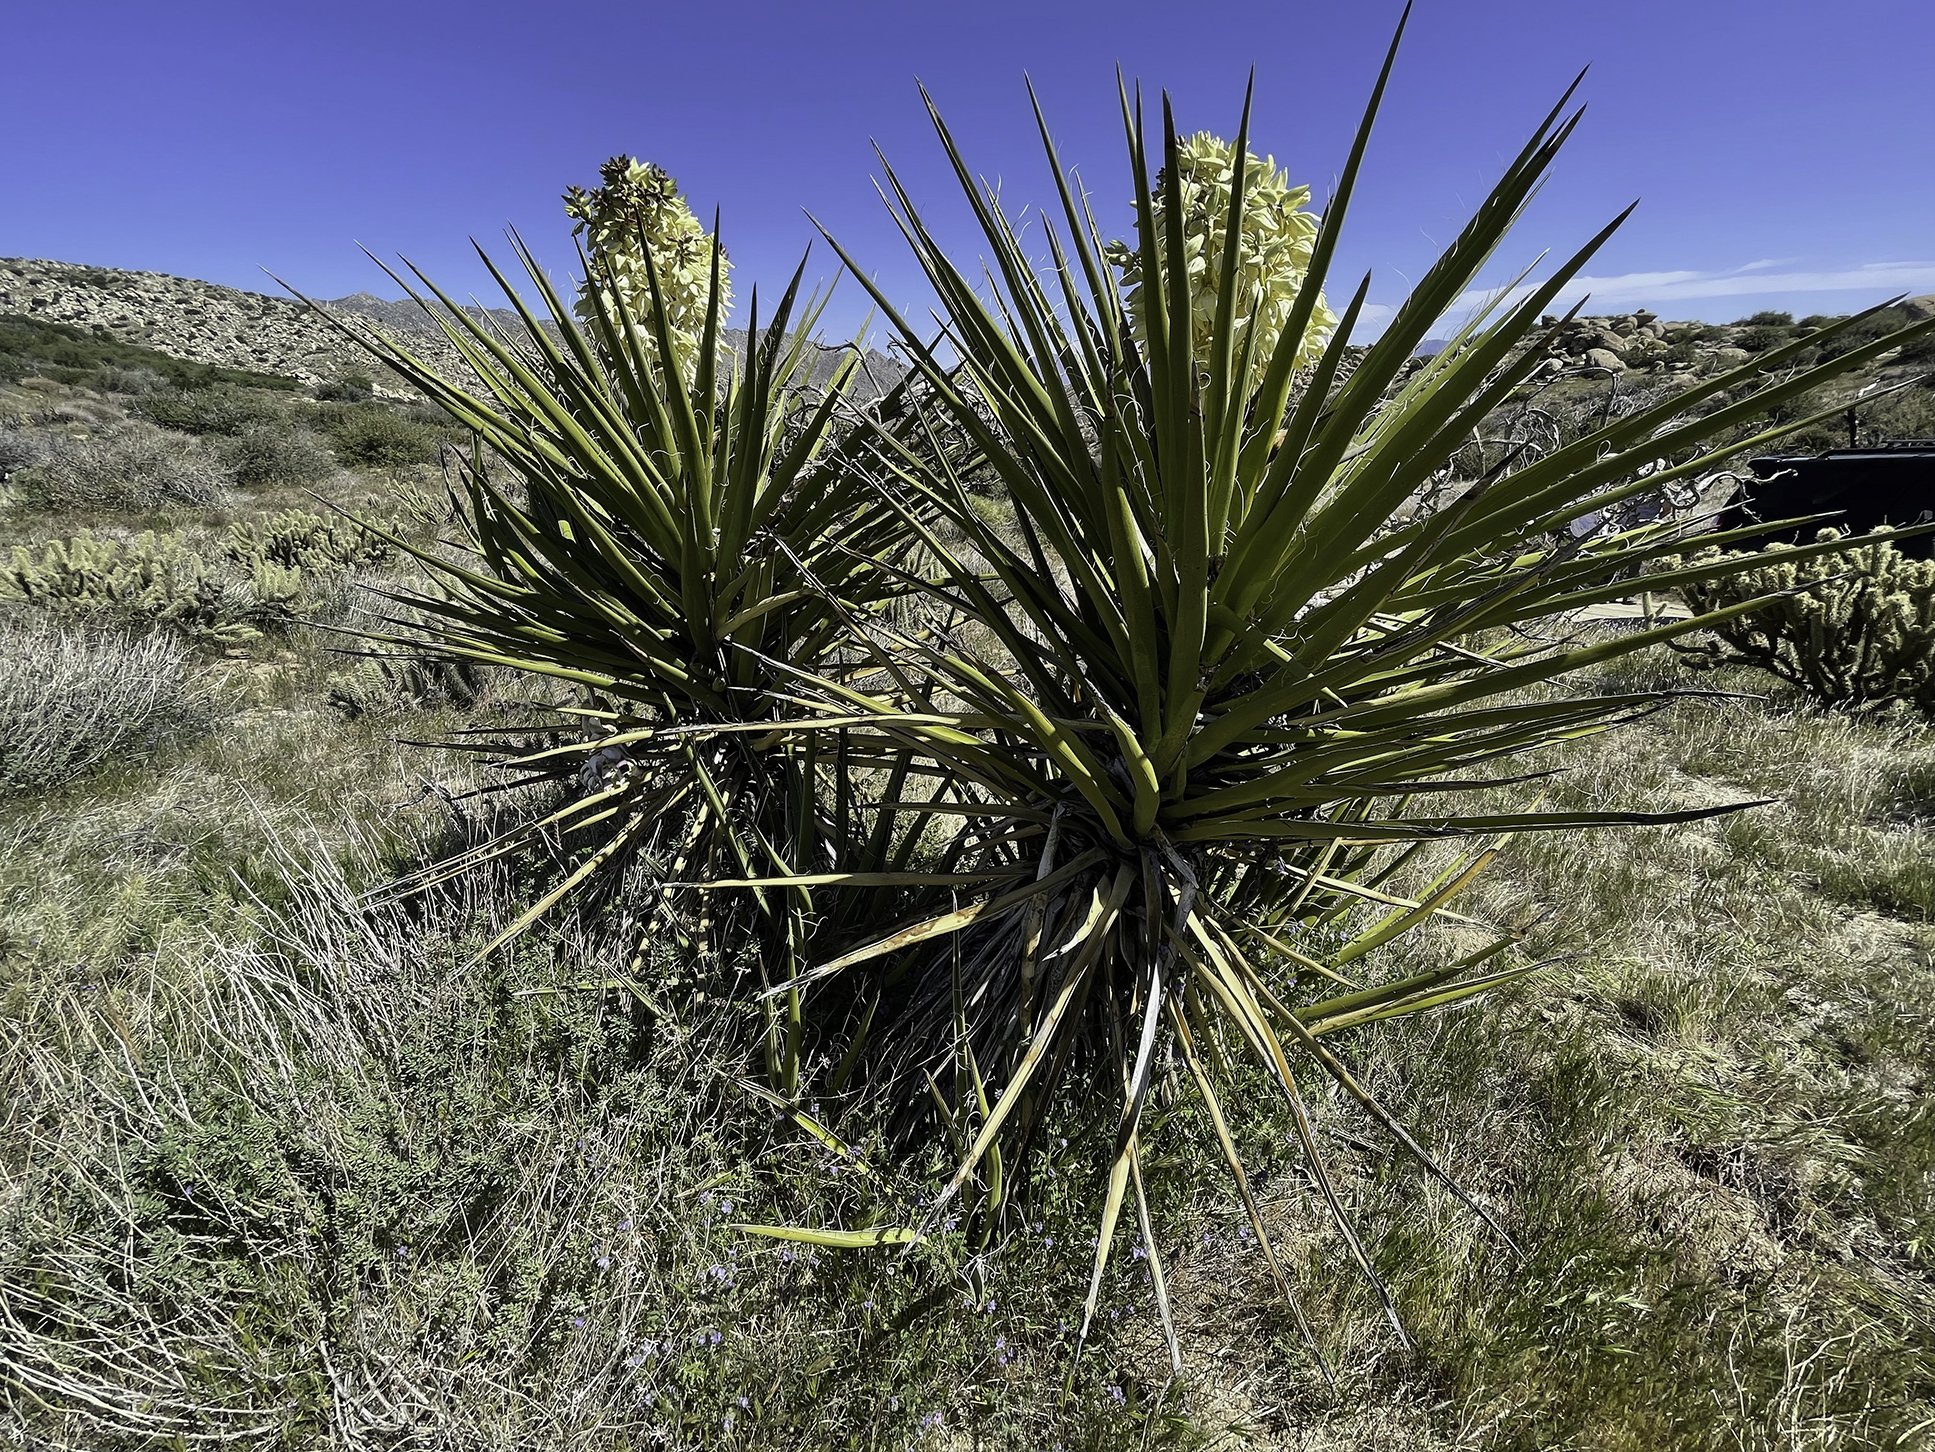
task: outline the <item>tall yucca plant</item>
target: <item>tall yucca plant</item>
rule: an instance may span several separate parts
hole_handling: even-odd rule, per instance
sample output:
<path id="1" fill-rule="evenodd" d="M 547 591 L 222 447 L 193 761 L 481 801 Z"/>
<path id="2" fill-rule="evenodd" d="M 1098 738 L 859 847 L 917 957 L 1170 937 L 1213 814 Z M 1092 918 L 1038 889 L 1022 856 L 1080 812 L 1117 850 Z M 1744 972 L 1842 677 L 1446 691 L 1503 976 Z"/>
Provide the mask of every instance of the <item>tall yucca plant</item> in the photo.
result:
<path id="1" fill-rule="evenodd" d="M 1403 377 L 1416 346 L 1488 261 L 1578 120 L 1567 93 L 1346 382 L 1346 345 L 1369 285 L 1358 287 L 1315 365 L 1296 368 L 1398 46 L 1394 39 L 1274 352 L 1259 369 L 1248 354 L 1261 297 L 1238 289 L 1250 106 L 1239 129 L 1210 357 L 1193 350 L 1176 133 L 1165 99 L 1161 155 L 1148 153 L 1140 96 L 1122 98 L 1139 229 L 1134 245 L 1143 327 L 1132 326 L 1100 232 L 1035 108 L 1064 223 L 1043 230 L 1054 266 L 1038 272 L 990 188 L 976 182 L 931 100 L 928 109 L 993 259 L 989 291 L 950 260 L 890 167 L 890 205 L 943 308 L 944 344 L 930 346 L 875 288 L 943 414 L 998 476 L 1017 514 L 1013 533 L 989 524 L 952 471 L 902 452 L 889 498 L 919 497 L 946 516 L 967 547 L 951 551 L 910 508 L 903 519 L 949 567 L 933 607 L 977 628 L 895 640 L 902 691 L 823 683 L 826 713 L 870 712 L 876 742 L 915 754 L 962 813 L 953 904 L 812 970 L 810 982 L 886 960 L 917 983 L 897 1040 L 906 1070 L 952 1082 L 966 1148 L 950 1186 L 1024 1182 L 1058 1089 L 1100 1089 L 1120 1097 L 1081 1332 L 1086 1336 L 1125 1205 L 1133 1202 L 1173 1360 L 1178 1356 L 1143 1177 L 1144 1106 L 1159 1075 L 1195 1090 L 1283 1293 L 1296 1300 L 1257 1210 L 1218 1095 L 1232 1054 L 1254 1059 L 1275 1081 L 1347 1253 L 1383 1292 L 1325 1164 L 1311 1121 L 1310 1076 L 1324 1075 L 1436 1175 L 1444 1173 L 1351 1072 L 1332 1041 L 1344 1029 L 1464 1000 L 1531 969 L 1499 958 L 1511 937 L 1419 977 L 1358 982 L 1372 948 L 1451 912 L 1448 904 L 1510 832 L 1681 821 L 1707 812 L 1537 810 L 1475 815 L 1436 793 L 1489 784 L 1483 768 L 1653 710 L 1660 694 L 1574 695 L 1539 688 L 1583 667 L 1698 629 L 1759 602 L 1593 644 L 1541 646 L 1508 627 L 1746 568 L 1738 559 L 1668 566 L 1665 557 L 1748 532 L 1696 535 L 1659 523 L 1559 546 L 1567 522 L 1697 474 L 1785 429 L 1740 439 L 1738 425 L 1903 341 L 1901 333 L 1783 378 L 1808 339 L 1521 467 L 1500 469 L 1455 500 L 1401 522 L 1396 516 L 1539 363 L 1537 319 L 1612 230 L 1611 225 L 1517 303 L 1473 324 L 1412 378 Z M 1389 857 L 1455 838 L 1469 848 L 1420 892 L 1389 892 Z"/>
<path id="2" fill-rule="evenodd" d="M 571 788 L 564 807 L 397 885 L 420 890 L 544 835 L 584 834 L 592 846 L 485 950 L 500 946 L 573 891 L 613 879 L 628 859 L 643 853 L 661 885 L 805 872 L 891 845 L 891 820 L 859 829 L 849 795 L 820 788 L 833 756 L 760 739 L 793 670 L 836 671 L 855 638 L 853 623 L 896 595 L 904 525 L 879 509 L 845 459 L 899 407 L 895 396 L 863 412 L 850 397 L 860 360 L 849 354 L 821 387 L 807 386 L 816 304 L 796 312 L 804 259 L 769 321 L 761 317 L 756 289 L 743 355 L 723 348 L 717 242 L 703 325 L 692 338 L 669 323 L 661 264 L 642 237 L 637 251 L 653 303 L 641 328 L 594 250 L 585 255 L 589 323 L 580 324 L 520 242 L 513 245 L 542 305 L 537 311 L 479 249 L 522 326 L 513 338 L 418 277 L 430 298 L 396 278 L 439 326 L 475 381 L 450 376 L 386 334 L 337 324 L 476 436 L 481 447 L 461 473 L 457 551 L 398 543 L 422 561 L 438 588 L 393 595 L 412 615 L 382 640 L 548 679 L 576 691 L 564 709 L 576 740 L 505 761 L 525 781 L 552 777 Z M 754 960 L 769 970 L 796 948 L 805 889 L 740 895 L 736 908 L 764 922 Z M 775 1058 L 789 1083 L 798 1069 L 798 997 Z"/>

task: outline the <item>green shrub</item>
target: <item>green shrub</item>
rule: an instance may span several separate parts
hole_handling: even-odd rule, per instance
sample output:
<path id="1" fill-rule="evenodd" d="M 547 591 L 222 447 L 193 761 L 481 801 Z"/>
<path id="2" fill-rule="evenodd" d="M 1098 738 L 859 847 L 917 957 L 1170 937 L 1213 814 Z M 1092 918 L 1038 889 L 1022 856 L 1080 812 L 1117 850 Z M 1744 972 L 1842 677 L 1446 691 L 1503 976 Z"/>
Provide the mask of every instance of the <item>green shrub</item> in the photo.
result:
<path id="1" fill-rule="evenodd" d="M 328 477 L 336 469 L 335 457 L 323 441 L 308 428 L 285 418 L 247 426 L 241 433 L 223 441 L 219 451 L 236 483 L 246 487 L 280 484 L 297 485 L 313 483 Z"/>
<path id="2" fill-rule="evenodd" d="M 264 561 L 239 580 L 184 545 L 178 537 L 145 532 L 128 541 L 95 537 L 86 530 L 70 539 L 51 541 L 36 549 L 15 547 L 10 565 L 0 570 L 0 592 L 50 611 L 114 625 L 170 628 L 200 643 L 234 646 L 256 638 L 266 629 L 286 629 L 292 622 L 302 582 L 299 573 Z"/>
<path id="3" fill-rule="evenodd" d="M 320 383 L 314 388 L 314 397 L 320 401 L 348 403 L 368 402 L 374 395 L 374 380 L 369 374 L 351 371 Z"/>
<path id="4" fill-rule="evenodd" d="M 1899 306 L 1880 310 L 1843 329 L 1817 346 L 1818 355 L 1824 359 L 1839 357 L 1852 349 L 1897 330 L 1912 320 Z"/>
<path id="5" fill-rule="evenodd" d="M 1678 647 L 1689 665 L 1701 669 L 1742 663 L 1765 669 L 1797 685 L 1825 705 L 1860 711 L 1902 701 L 1935 719 L 1935 561 L 1905 558 L 1894 544 L 1885 540 L 1847 550 L 1790 561 L 1776 553 L 1761 567 L 1683 588 L 1681 594 L 1696 614 L 1725 609 L 1774 592 L 1788 592 L 1754 610 L 1712 625 L 1712 642 Z M 1822 530 L 1821 541 L 1847 538 L 1845 531 Z M 1694 557 L 1695 563 L 1723 558 L 1716 549 Z"/>
<path id="6" fill-rule="evenodd" d="M 1784 311 L 1763 310 L 1738 320 L 1733 325 L 1737 327 L 1756 326 L 1789 328 L 1795 324 L 1792 314 Z"/>
<path id="7" fill-rule="evenodd" d="M 41 443 L 42 458 L 30 468 L 21 471 L 16 482 L 24 502 L 43 510 L 139 510 L 173 506 L 200 506 L 215 503 L 229 479 L 221 460 L 203 441 L 138 421 L 129 421 L 81 440 L 52 434 Z"/>
<path id="8" fill-rule="evenodd" d="M 64 384 L 119 390 L 117 382 L 132 382 L 143 375 L 160 378 L 175 386 L 196 387 L 225 383 L 286 392 L 300 386 L 294 378 L 238 368 L 192 362 L 155 349 L 118 340 L 69 325 L 21 315 L 0 315 L 0 379 L 14 380 L 31 375 L 45 377 Z"/>
<path id="9" fill-rule="evenodd" d="M 167 386 L 137 398 L 129 412 L 160 426 L 189 434 L 234 436 L 256 426 L 277 422 L 285 417 L 285 404 L 275 396 L 258 389 L 223 383 L 200 387 Z"/>
<path id="10" fill-rule="evenodd" d="M 387 468 L 435 463 L 442 436 L 436 427 L 386 406 L 372 403 L 332 409 L 324 413 L 321 426 L 330 440 L 338 459 L 346 466 Z"/>
<path id="11" fill-rule="evenodd" d="M 1795 330 L 1791 325 L 1777 324 L 1758 324 L 1742 328 L 1734 337 L 1733 345 L 1753 353 L 1761 353 L 1783 345 L 1793 338 Z"/>
<path id="12" fill-rule="evenodd" d="M 210 699 L 185 646 L 161 634 L 140 638 L 29 619 L 16 611 L 0 616 L 0 785 L 41 789 L 60 785 L 107 765 L 137 759 L 168 741 L 201 729 L 209 719 Z"/>

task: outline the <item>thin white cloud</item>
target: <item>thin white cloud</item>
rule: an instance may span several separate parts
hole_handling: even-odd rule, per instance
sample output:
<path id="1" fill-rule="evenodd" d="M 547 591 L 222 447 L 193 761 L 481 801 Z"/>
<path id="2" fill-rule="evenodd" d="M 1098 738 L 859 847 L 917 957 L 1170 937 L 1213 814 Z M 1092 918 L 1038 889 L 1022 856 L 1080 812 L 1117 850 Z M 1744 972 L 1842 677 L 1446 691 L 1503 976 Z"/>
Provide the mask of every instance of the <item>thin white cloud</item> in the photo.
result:
<path id="1" fill-rule="evenodd" d="M 1697 271 L 1639 272 L 1605 276 L 1583 276 L 1573 279 L 1552 302 L 1555 312 L 1585 299 L 1590 312 L 1603 312 L 1644 305 L 1657 310 L 1664 304 L 1706 298 L 1861 290 L 1913 293 L 1935 291 L 1935 262 L 1872 262 L 1838 270 L 1779 272 L 1736 270 L 1724 272 Z M 1501 298 L 1495 290 L 1473 289 L 1459 296 L 1448 312 L 1458 316 Z M 1502 295 L 1503 304 L 1511 305 L 1534 291 L 1530 285 L 1521 285 Z"/>
<path id="2" fill-rule="evenodd" d="M 1774 267 L 1787 266 L 1798 260 L 1794 258 L 1768 258 L 1751 261 L 1732 270 L 1736 273 L 1743 273 L 1763 270 Z"/>
<path id="3" fill-rule="evenodd" d="M 1360 309 L 1357 323 L 1353 330 L 1352 341 L 1368 341 L 1383 331 L 1398 310 L 1394 305 L 1366 304 Z"/>

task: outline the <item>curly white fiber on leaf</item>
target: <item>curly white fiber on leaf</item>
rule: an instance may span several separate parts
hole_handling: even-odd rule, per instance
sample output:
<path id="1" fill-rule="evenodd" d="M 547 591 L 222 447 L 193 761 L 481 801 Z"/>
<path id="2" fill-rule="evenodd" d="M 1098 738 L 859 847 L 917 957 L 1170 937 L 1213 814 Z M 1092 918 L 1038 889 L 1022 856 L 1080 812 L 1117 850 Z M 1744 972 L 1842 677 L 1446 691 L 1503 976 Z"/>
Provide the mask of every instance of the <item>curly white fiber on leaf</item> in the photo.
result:
<path id="1" fill-rule="evenodd" d="M 1247 330 L 1256 327 L 1248 385 L 1254 388 L 1266 370 L 1306 278 L 1321 217 L 1307 209 L 1310 193 L 1308 186 L 1291 187 L 1272 157 L 1247 154 L 1240 224 L 1241 247 L 1233 342 L 1239 356 Z M 1182 226 L 1193 326 L 1192 346 L 1200 368 L 1208 369 L 1220 285 L 1226 270 L 1225 247 L 1238 158 L 1234 144 L 1202 131 L 1178 143 L 1178 181 L 1183 210 Z M 1109 260 L 1122 270 L 1131 323 L 1143 344 L 1148 344 L 1147 321 L 1142 308 L 1145 292 L 1138 251 L 1124 242 L 1110 247 Z M 1319 294 L 1295 356 L 1298 368 L 1314 360 L 1328 344 L 1339 321 Z M 1158 177 L 1152 200 L 1154 231 L 1160 240 L 1167 225 L 1166 175 Z"/>
<path id="2" fill-rule="evenodd" d="M 598 300 L 632 328 L 647 355 L 656 359 L 652 290 L 646 262 L 647 248 L 656 266 L 668 329 L 685 364 L 685 382 L 690 383 L 709 302 L 714 241 L 697 220 L 671 176 L 660 167 L 625 155 L 609 159 L 600 169 L 602 184 L 592 192 L 574 186 L 564 193 L 565 213 L 576 220 L 575 234 L 585 237 L 595 273 L 580 288 L 574 311 L 589 327 L 598 321 Z M 721 318 L 730 307 L 729 262 L 721 249 L 719 270 Z"/>

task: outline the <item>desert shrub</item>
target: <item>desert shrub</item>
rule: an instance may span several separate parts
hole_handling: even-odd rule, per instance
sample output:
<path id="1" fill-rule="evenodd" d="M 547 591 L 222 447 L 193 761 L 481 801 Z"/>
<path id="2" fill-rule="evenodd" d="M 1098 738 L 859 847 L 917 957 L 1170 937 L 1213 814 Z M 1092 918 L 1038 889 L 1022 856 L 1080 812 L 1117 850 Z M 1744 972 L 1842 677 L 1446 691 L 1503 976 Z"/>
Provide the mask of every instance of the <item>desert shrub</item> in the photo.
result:
<path id="1" fill-rule="evenodd" d="M 1866 443 L 1900 439 L 1935 439 L 1935 379 L 1931 379 L 1918 386 L 1901 389 L 1857 408 L 1858 438 Z"/>
<path id="2" fill-rule="evenodd" d="M 334 456 L 322 440 L 308 428 L 287 418 L 248 425 L 238 434 L 221 442 L 220 454 L 236 483 L 248 487 L 276 484 L 311 484 L 327 477 L 336 469 Z"/>
<path id="3" fill-rule="evenodd" d="M 263 520 L 237 523 L 230 528 L 222 547 L 228 558 L 251 568 L 263 565 L 319 573 L 347 570 L 389 558 L 393 547 L 373 529 L 346 517 L 290 509 Z M 399 522 L 387 519 L 381 526 L 394 531 Z"/>
<path id="4" fill-rule="evenodd" d="M 138 421 L 129 421 L 82 439 L 51 436 L 44 443 L 44 457 L 16 480 L 24 502 L 45 510 L 137 510 L 173 506 L 199 506 L 216 502 L 229 478 L 218 455 L 205 442 Z"/>
<path id="5" fill-rule="evenodd" d="M 374 380 L 368 373 L 349 371 L 317 384 L 313 391 L 315 399 L 326 402 L 353 403 L 367 402 L 374 397 Z"/>
<path id="6" fill-rule="evenodd" d="M 97 537 L 85 530 L 71 539 L 50 541 L 36 549 L 15 547 L 10 565 L 0 569 L 0 592 L 52 612 L 108 625 L 170 628 L 199 643 L 236 646 L 293 623 L 302 582 L 299 572 L 263 562 L 239 579 L 186 546 L 178 537 L 145 532 L 128 541 Z"/>
<path id="7" fill-rule="evenodd" d="M 192 733 L 209 720 L 210 699 L 185 645 L 164 635 L 128 636 L 68 624 L 39 622 L 16 610 L 0 615 L 0 784 L 16 788 L 56 787 L 108 764 L 136 760 L 167 741 Z"/>
<path id="8" fill-rule="evenodd" d="M 229 384 L 216 384 L 198 387 L 169 386 L 153 390 L 137 399 L 130 407 L 131 413 L 157 425 L 189 434 L 236 436 L 251 428 L 280 421 L 285 416 L 285 406 L 279 398 L 262 390 Z"/>
<path id="9" fill-rule="evenodd" d="M 63 384 L 107 388 L 117 376 L 127 379 L 146 373 L 178 386 L 204 386 L 223 382 L 279 391 L 289 391 L 299 386 L 293 377 L 188 361 L 157 350 L 70 325 L 22 315 L 0 315 L 0 378 L 14 380 L 34 374 Z"/>
<path id="10" fill-rule="evenodd" d="M 1838 357 L 1855 348 L 1899 329 L 1911 320 L 1908 314 L 1898 306 L 1878 310 L 1852 322 L 1833 336 L 1816 345 L 1816 352 L 1823 360 Z"/>
<path id="11" fill-rule="evenodd" d="M 330 409 L 322 415 L 321 424 L 340 462 L 349 467 L 398 467 L 434 463 L 442 436 L 436 427 L 386 406 L 372 403 Z"/>
<path id="12" fill-rule="evenodd" d="M 1702 669 L 1741 663 L 1763 668 L 1795 684 L 1825 705 L 1859 711 L 1902 702 L 1935 719 L 1935 561 L 1905 558 L 1893 543 L 1884 540 L 1839 552 L 1786 561 L 1777 551 L 1757 568 L 1681 589 L 1690 609 L 1705 614 L 1778 592 L 1788 592 L 1751 611 L 1713 624 L 1711 641 L 1679 647 L 1688 665 Z M 1822 530 L 1822 542 L 1847 538 L 1844 531 Z M 1695 559 L 1719 559 L 1717 550 Z"/>
<path id="13" fill-rule="evenodd" d="M 1906 343 L 1898 351 L 1896 363 L 1921 367 L 1935 367 L 1935 339 L 1923 337 Z"/>
<path id="14" fill-rule="evenodd" d="M 1754 353 L 1762 353 L 1785 344 L 1792 339 L 1796 331 L 1791 325 L 1777 324 L 1757 324 L 1742 327 L 1733 338 L 1733 345 Z"/>
<path id="15" fill-rule="evenodd" d="M 12 420 L 0 422 L 0 482 L 5 482 L 14 474 L 32 466 L 41 460 L 45 451 L 45 443 L 37 431 Z"/>

